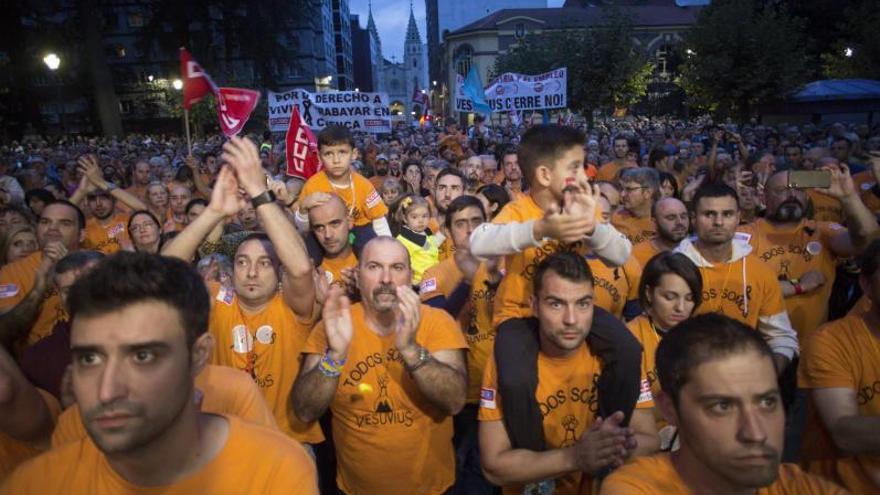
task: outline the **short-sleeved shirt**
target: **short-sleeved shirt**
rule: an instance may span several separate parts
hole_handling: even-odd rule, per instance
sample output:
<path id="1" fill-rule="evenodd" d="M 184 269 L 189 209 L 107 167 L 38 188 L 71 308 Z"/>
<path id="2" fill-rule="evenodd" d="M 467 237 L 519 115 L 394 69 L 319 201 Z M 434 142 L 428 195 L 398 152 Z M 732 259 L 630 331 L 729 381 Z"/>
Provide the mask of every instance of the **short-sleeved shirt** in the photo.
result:
<path id="1" fill-rule="evenodd" d="M 85 227 L 85 237 L 83 243 L 83 248 L 100 251 L 105 254 L 112 254 L 120 250 L 122 246 L 130 244 L 130 242 L 127 231 L 127 223 L 130 215 L 123 213 L 117 213 L 111 217 L 104 226 L 97 219 L 93 218 L 88 220 Z"/>
<path id="2" fill-rule="evenodd" d="M 546 447 L 550 449 L 564 448 L 573 445 L 594 421 L 598 412 L 598 391 L 597 384 L 601 369 L 601 361 L 589 352 L 587 345 L 583 344 L 568 357 L 554 358 L 542 353 L 538 354 L 538 384 L 535 394 L 543 419 L 543 431 Z M 498 392 L 496 367 L 494 357 L 490 356 L 485 370 L 478 419 L 482 421 L 501 421 L 504 416 L 504 401 Z M 592 478 L 577 472 L 573 472 L 556 479 L 554 493 L 560 495 L 585 494 L 591 493 Z M 648 392 L 639 396 L 636 408 L 641 409 L 654 407 L 652 395 Z M 505 495 L 522 493 L 524 488 L 520 486 L 502 487 Z"/>
<path id="3" fill-rule="evenodd" d="M 644 268 L 650 260 L 652 258 L 661 252 L 656 246 L 653 240 L 649 239 L 633 245 L 631 257 L 636 259 L 639 262 L 640 266 Z"/>
<path id="4" fill-rule="evenodd" d="M 799 386 L 806 389 L 841 388 L 853 390 L 857 393 L 858 412 L 860 416 L 880 416 L 880 344 L 880 338 L 869 330 L 861 315 L 848 315 L 841 319 L 830 322 L 819 328 L 806 339 L 799 369 Z M 839 482 L 854 493 L 880 493 L 880 486 L 872 482 L 867 472 L 880 472 L 880 456 L 863 455 L 847 456 L 835 448 L 828 430 L 817 415 L 813 415 L 805 429 L 802 460 L 811 472 L 824 475 Z"/>
<path id="5" fill-rule="evenodd" d="M 836 270 L 836 256 L 830 251 L 831 239 L 846 231 L 840 224 L 805 220 L 793 227 L 777 227 L 762 218 L 745 228 L 751 235 L 749 242 L 754 249 L 753 253 L 772 267 L 779 280 L 799 280 L 807 271 L 818 271 L 824 275 L 826 284 L 808 293 L 789 296 L 783 300 L 793 326 L 800 336 L 812 331 L 827 320 L 827 310 Z"/>
<path id="6" fill-rule="evenodd" d="M 703 282 L 703 301 L 693 314 L 704 314 L 712 312 L 720 312 L 727 316 L 738 320 L 753 328 L 757 328 L 759 317 L 768 317 L 785 312 L 782 294 L 774 269 L 752 252 L 740 259 L 725 263 L 716 263 L 710 267 L 699 267 Z"/>
<path id="7" fill-rule="evenodd" d="M 115 495 L 119 494 L 146 495 L 152 494 L 173 495 L 187 495 L 198 493 L 221 495 L 275 494 L 280 495 L 318 495 L 317 478 L 314 462 L 302 446 L 275 430 L 247 422 L 233 416 L 224 416 L 228 422 L 228 437 L 220 452 L 201 469 L 170 485 L 147 487 L 135 485 L 126 480 L 111 467 L 104 455 L 89 438 L 67 443 L 59 448 L 53 449 L 23 465 L 6 480 L 0 491 L 1 495 L 60 495 L 65 494 Z"/>
<path id="8" fill-rule="evenodd" d="M 636 216 L 624 208 L 620 208 L 611 215 L 611 224 L 628 238 L 632 244 L 637 244 L 643 241 L 653 239 L 656 234 L 656 227 L 650 215 L 641 218 Z"/>
<path id="9" fill-rule="evenodd" d="M 479 395 L 484 369 L 489 356 L 493 351 L 496 332 L 492 324 L 492 306 L 496 290 L 488 285 L 488 273 L 485 263 L 481 263 L 471 282 L 468 302 L 459 314 L 458 321 L 468 345 L 468 387 L 467 402 L 475 404 L 479 402 Z M 451 257 L 426 271 L 420 286 L 420 299 L 426 301 L 441 295 L 448 298 L 459 284 L 463 281 L 463 275 Z"/>
<path id="10" fill-rule="evenodd" d="M 345 187 L 336 187 L 332 185 L 324 169 L 308 179 L 300 192 L 300 197 L 304 198 L 310 194 L 317 192 L 323 192 L 337 195 L 344 201 L 349 212 L 353 225 L 358 227 L 368 225 L 374 220 L 383 217 L 389 212 L 381 196 L 370 181 L 354 171 L 350 171 L 351 184 Z"/>
<path id="11" fill-rule="evenodd" d="M 594 283 L 594 304 L 604 309 L 618 318 L 622 318 L 624 306 L 629 301 L 638 299 L 638 286 L 642 269 L 637 260 L 630 256 L 622 266 L 616 267 L 610 267 L 597 257 L 588 256 L 587 261 L 593 275 Z"/>
<path id="12" fill-rule="evenodd" d="M 193 381 L 202 398 L 200 410 L 207 413 L 236 416 L 249 422 L 277 430 L 277 421 L 259 389 L 247 374 L 227 366 L 207 365 L 204 369 Z M 58 418 L 52 437 L 52 447 L 55 448 L 72 441 L 78 441 L 86 438 L 87 434 L 78 405 L 74 404 L 66 409 Z"/>
<path id="13" fill-rule="evenodd" d="M 244 371 L 251 376 L 260 388 L 274 414 L 280 429 L 297 440 L 306 443 L 319 443 L 324 439 L 318 424 L 314 423 L 307 425 L 298 420 L 288 407 L 288 395 L 299 372 L 300 364 L 299 357 L 310 331 L 311 322 L 301 322 L 285 302 L 281 293 L 277 293 L 259 314 L 246 314 L 241 308 L 234 289 L 212 284 L 211 291 L 213 296 L 209 324 L 209 329 L 216 341 L 210 361 L 214 364 L 229 366 Z"/>
<path id="14" fill-rule="evenodd" d="M 37 251 L 27 257 L 6 265 L 0 269 L 0 310 L 7 310 L 21 302 L 34 286 L 36 273 L 42 259 L 42 251 Z M 60 298 L 54 284 L 49 284 L 36 322 L 32 328 L 26 340 L 26 345 L 31 345 L 49 335 L 57 322 L 68 318 L 62 306 Z"/>
<path id="15" fill-rule="evenodd" d="M 573 243 L 564 243 L 554 240 L 546 240 L 538 247 L 529 247 L 520 252 L 508 255 L 504 259 L 506 271 L 496 294 L 493 310 L 493 324 L 496 328 L 500 323 L 512 318 L 525 318 L 532 315 L 529 299 L 532 292 L 532 279 L 535 271 L 542 260 L 557 251 L 572 251 L 584 256 L 590 251 L 584 240 Z M 508 203 L 491 222 L 494 224 L 521 223 L 543 218 L 544 213 L 530 195 L 521 199 Z"/>
<path id="16" fill-rule="evenodd" d="M 415 381 L 404 369 L 402 358 L 395 346 L 395 335 L 380 336 L 367 327 L 363 305 L 358 303 L 351 306 L 353 336 L 333 400 L 330 406 L 333 416 L 332 429 L 338 463 L 337 484 L 342 491 L 351 495 L 398 493 L 429 495 L 444 493 L 454 482 L 455 462 L 452 441 L 452 418 L 435 409 L 421 393 Z M 440 350 L 467 349 L 467 344 L 455 321 L 443 310 L 420 305 L 421 318 L 415 341 L 432 353 Z M 304 348 L 303 353 L 323 355 L 327 348 L 326 332 L 321 321 L 312 332 Z"/>
<path id="17" fill-rule="evenodd" d="M 846 219 L 841 203 L 838 199 L 823 193 L 816 190 L 808 190 L 808 194 L 813 206 L 813 220 L 819 221 L 839 223 L 844 223 Z"/>
<path id="18" fill-rule="evenodd" d="M 341 274 L 342 270 L 357 267 L 358 261 L 352 249 L 349 252 L 347 256 L 332 259 L 325 256 L 320 266 L 320 268 L 324 270 L 328 281 L 331 285 L 343 285 L 343 280 Z"/>
<path id="19" fill-rule="evenodd" d="M 655 494 L 674 495 L 691 495 L 692 491 L 687 486 L 674 467 L 669 454 L 661 453 L 650 456 L 634 457 L 622 467 L 614 471 L 604 480 L 599 495 L 651 495 Z M 847 495 L 847 491 L 830 482 L 802 471 L 795 464 L 780 464 L 777 478 L 770 486 L 758 489 L 754 495 Z"/>

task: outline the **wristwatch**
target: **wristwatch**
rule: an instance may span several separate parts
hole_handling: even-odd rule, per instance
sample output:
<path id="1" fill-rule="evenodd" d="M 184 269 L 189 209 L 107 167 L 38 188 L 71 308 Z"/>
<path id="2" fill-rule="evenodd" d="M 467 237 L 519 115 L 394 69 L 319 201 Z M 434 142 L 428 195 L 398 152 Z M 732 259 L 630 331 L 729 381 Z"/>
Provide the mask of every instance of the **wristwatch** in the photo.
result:
<path id="1" fill-rule="evenodd" d="M 260 206 L 264 204 L 270 203 L 274 203 L 276 200 L 276 196 L 273 191 L 267 189 L 267 190 L 251 199 L 251 204 L 255 210 Z"/>
<path id="2" fill-rule="evenodd" d="M 407 372 L 411 374 L 431 361 L 433 358 L 429 351 L 425 348 L 419 345 L 418 355 L 418 359 L 416 363 L 412 365 L 410 365 L 404 362 L 404 366 Z"/>

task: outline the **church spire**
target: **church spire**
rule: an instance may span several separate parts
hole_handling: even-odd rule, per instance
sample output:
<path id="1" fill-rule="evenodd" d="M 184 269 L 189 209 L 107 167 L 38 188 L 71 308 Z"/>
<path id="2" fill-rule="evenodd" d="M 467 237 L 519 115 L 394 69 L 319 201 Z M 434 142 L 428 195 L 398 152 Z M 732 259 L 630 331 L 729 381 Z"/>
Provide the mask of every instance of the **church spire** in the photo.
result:
<path id="1" fill-rule="evenodd" d="M 413 9 L 412 0 L 410 2 L 410 15 L 406 35 L 406 43 L 412 42 L 416 43 L 421 44 L 421 40 L 420 36 L 414 15 Z"/>
<path id="2" fill-rule="evenodd" d="M 376 24 L 375 24 L 372 12 L 372 3 L 370 0 L 368 3 L 368 19 L 367 28 L 371 36 L 373 37 L 378 49 L 379 54 L 381 55 L 381 42 Z"/>

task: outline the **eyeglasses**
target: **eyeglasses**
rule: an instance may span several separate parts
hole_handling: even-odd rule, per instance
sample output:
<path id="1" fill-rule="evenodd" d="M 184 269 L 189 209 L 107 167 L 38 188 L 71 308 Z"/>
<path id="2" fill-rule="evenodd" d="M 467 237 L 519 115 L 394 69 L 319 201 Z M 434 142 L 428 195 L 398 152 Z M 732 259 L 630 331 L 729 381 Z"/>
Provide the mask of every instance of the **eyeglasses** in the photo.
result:
<path id="1" fill-rule="evenodd" d="M 636 186 L 632 187 L 625 187 L 623 188 L 623 192 L 629 193 L 634 192 L 641 189 L 645 189 L 647 187 L 643 186 Z"/>

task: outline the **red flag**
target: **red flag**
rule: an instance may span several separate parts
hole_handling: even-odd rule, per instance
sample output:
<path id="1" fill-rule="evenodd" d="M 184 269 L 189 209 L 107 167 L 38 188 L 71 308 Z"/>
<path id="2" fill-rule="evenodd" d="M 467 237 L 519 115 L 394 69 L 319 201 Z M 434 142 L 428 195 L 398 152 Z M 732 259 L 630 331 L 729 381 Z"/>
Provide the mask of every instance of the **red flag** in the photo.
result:
<path id="1" fill-rule="evenodd" d="M 183 80 L 183 106 L 186 110 L 190 109 L 191 105 L 197 102 L 206 95 L 212 93 L 216 94 L 219 90 L 210 77 L 198 63 L 192 59 L 189 53 L 185 48 L 181 48 L 180 53 L 181 73 Z"/>
<path id="2" fill-rule="evenodd" d="M 260 93 L 254 90 L 237 88 L 219 88 L 219 90 L 216 95 L 217 99 L 217 107 L 218 115 L 222 132 L 228 137 L 236 135 L 240 132 L 255 108 L 260 98 Z"/>
<path id="3" fill-rule="evenodd" d="M 318 148 L 316 138 L 309 126 L 304 124 L 296 105 L 294 105 L 286 135 L 286 145 L 285 149 L 287 164 L 287 175 L 307 180 L 321 170 L 322 166 L 318 156 Z"/>

